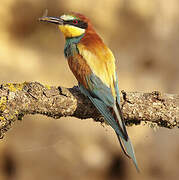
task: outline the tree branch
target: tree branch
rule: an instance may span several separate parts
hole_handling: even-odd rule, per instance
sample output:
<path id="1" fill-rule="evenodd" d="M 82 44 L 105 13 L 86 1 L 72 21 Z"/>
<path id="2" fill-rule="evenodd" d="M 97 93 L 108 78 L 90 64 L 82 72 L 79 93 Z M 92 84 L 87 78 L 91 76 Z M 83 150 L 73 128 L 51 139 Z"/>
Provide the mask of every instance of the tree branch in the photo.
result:
<path id="1" fill-rule="evenodd" d="M 10 83 L 0 85 L 0 137 L 2 138 L 6 131 L 8 131 L 16 120 L 21 120 L 24 115 L 29 114 L 40 114 L 48 116 L 56 119 L 67 116 L 72 116 L 81 119 L 93 118 L 96 122 L 97 121 L 103 122 L 103 118 L 92 104 L 86 97 L 82 95 L 77 87 L 70 88 L 56 87 L 51 86 L 43 85 L 37 82 L 23 82 L 25 83 L 14 84 Z M 179 127 L 179 95 L 161 93 L 156 91 L 151 93 L 127 92 L 123 91 L 121 97 L 122 111 L 127 125 L 138 124 L 142 121 L 155 123 L 159 126 L 168 128 Z"/>

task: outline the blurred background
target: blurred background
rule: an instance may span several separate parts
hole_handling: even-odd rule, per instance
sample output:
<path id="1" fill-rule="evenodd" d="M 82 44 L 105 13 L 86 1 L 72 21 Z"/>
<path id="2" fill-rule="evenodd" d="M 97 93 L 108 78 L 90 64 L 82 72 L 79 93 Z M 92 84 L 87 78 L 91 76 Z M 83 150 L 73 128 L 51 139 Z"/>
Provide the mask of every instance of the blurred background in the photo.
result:
<path id="1" fill-rule="evenodd" d="M 120 90 L 150 92 L 156 90 L 168 93 L 179 93 L 179 0 L 173 0 L 168 1 L 158 0 L 98 0 L 100 1 L 88 0 L 84 1 L 80 0 L 52 0 L 1 0 L 0 11 L 0 84 L 8 82 L 38 81 L 45 84 L 58 86 L 71 87 L 78 84 L 69 69 L 66 61 L 63 55 L 64 38 L 55 25 L 37 22 L 37 19 L 42 16 L 44 9 L 48 8 L 50 16 L 58 16 L 69 11 L 75 11 L 83 13 L 91 19 L 97 31 L 102 37 L 107 45 L 111 48 L 116 57 L 118 70 L 120 78 Z M 17 122 L 14 128 L 0 142 L 0 180 L 30 180 L 34 179 L 41 180 L 47 180 L 51 179 L 55 180 L 72 179 L 84 180 L 92 179 L 97 180 L 136 179 L 140 180 L 161 179 L 165 180 L 172 179 L 178 179 L 179 175 L 178 167 L 179 157 L 179 144 L 178 142 L 179 134 L 177 129 L 171 130 L 161 128 L 156 131 L 147 126 L 142 125 L 134 127 L 129 127 L 128 131 L 134 146 L 141 171 L 140 175 L 137 173 L 131 161 L 127 159 L 121 151 L 120 146 L 114 133 L 110 127 L 104 127 L 99 123 L 95 123 L 90 119 L 84 121 L 68 117 L 57 120 L 36 115 L 34 116 L 26 116 L 22 122 Z"/>

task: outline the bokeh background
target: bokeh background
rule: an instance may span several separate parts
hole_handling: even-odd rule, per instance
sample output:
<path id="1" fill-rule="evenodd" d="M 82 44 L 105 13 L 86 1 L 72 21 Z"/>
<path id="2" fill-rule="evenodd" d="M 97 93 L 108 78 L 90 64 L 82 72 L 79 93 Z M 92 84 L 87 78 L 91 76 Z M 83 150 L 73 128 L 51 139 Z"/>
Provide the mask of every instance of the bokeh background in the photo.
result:
<path id="1" fill-rule="evenodd" d="M 11 82 L 38 81 L 45 84 L 58 86 L 71 87 L 78 84 L 69 69 L 66 61 L 63 55 L 64 39 L 56 26 L 52 24 L 39 23 L 37 19 L 42 16 L 44 9 L 48 8 L 50 16 L 57 16 L 69 11 L 75 11 L 83 13 L 91 19 L 97 31 L 103 38 L 105 42 L 113 51 L 117 60 L 117 66 L 120 78 L 120 90 L 150 92 L 156 90 L 168 93 L 179 93 L 179 0 L 173 0 L 168 1 L 160 0 L 88 0 L 84 1 L 80 0 L 37 0 L 1 0 L 0 9 L 0 83 Z M 156 131 L 147 126 L 142 125 L 128 128 L 128 131 L 134 146 L 139 165 L 141 169 L 141 174 L 137 173 L 132 163 L 122 153 L 114 133 L 110 127 L 103 127 L 100 123 L 96 123 L 90 119 L 84 121 L 68 117 L 57 120 L 36 115 L 34 116 L 26 116 L 22 122 L 17 122 L 14 128 L 8 132 L 4 139 L 0 141 L 0 180 L 30 180 L 34 179 L 41 180 L 47 180 L 51 179 L 56 180 L 71 179 L 86 180 L 90 179 L 99 180 L 134 179 L 142 180 L 159 179 L 167 180 L 170 179 L 178 179 L 179 175 L 178 167 L 179 159 L 179 133 L 177 129 L 171 130 L 161 128 Z"/>

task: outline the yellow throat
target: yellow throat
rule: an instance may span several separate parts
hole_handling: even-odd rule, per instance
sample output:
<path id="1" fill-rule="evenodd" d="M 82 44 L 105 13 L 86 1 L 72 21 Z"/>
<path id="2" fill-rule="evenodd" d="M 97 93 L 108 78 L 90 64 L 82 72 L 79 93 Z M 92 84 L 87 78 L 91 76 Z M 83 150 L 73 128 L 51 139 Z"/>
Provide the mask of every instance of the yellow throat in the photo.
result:
<path id="1" fill-rule="evenodd" d="M 70 25 L 59 25 L 59 28 L 62 32 L 66 38 L 75 37 L 81 36 L 81 35 L 85 33 L 85 29 L 84 29 Z"/>

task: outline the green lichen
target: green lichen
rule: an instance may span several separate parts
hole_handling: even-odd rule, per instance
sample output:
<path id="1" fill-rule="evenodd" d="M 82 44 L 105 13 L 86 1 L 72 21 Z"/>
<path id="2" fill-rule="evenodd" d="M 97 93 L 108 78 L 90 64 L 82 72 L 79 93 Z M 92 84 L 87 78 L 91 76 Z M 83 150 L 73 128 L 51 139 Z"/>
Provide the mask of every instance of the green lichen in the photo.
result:
<path id="1" fill-rule="evenodd" d="M 49 90 L 52 88 L 48 85 L 45 85 L 43 86 Z"/>
<path id="2" fill-rule="evenodd" d="M 0 99 L 0 111 L 2 111 L 2 112 L 6 109 L 6 105 L 7 99 L 5 96 L 2 96 Z"/>
<path id="3" fill-rule="evenodd" d="M 24 83 L 18 84 L 8 83 L 3 86 L 7 87 L 11 92 L 21 91 L 26 83 L 25 81 Z"/>
<path id="4" fill-rule="evenodd" d="M 2 116 L 0 116 L 0 121 L 5 121 L 5 118 Z"/>
<path id="5" fill-rule="evenodd" d="M 6 124 L 6 119 L 2 116 L 0 116 L 0 127 L 4 127 Z"/>

